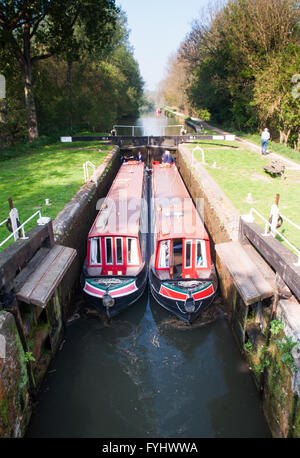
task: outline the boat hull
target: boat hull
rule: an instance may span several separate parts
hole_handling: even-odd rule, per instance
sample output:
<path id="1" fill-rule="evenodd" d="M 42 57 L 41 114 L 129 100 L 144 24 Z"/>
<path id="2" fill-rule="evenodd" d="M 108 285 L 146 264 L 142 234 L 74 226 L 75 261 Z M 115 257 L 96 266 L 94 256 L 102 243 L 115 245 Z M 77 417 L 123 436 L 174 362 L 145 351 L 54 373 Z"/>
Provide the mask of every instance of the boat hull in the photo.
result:
<path id="1" fill-rule="evenodd" d="M 179 284 L 184 282 L 173 282 L 169 284 L 163 281 L 160 281 L 154 273 L 152 269 L 150 269 L 149 276 L 150 290 L 153 297 L 158 304 L 182 320 L 190 324 L 197 320 L 199 316 L 213 301 L 215 297 L 217 288 L 217 278 L 215 277 L 202 282 L 203 283 L 190 294 L 189 290 L 178 287 Z M 191 296 L 193 303 L 193 310 L 187 311 L 186 308 L 186 302 L 189 298 Z"/>
<path id="2" fill-rule="evenodd" d="M 98 277 L 87 277 L 83 271 L 83 273 L 81 282 L 85 297 L 89 305 L 96 309 L 101 314 L 109 318 L 112 318 L 138 301 L 143 294 L 147 285 L 148 276 L 146 263 L 140 273 L 135 277 L 108 276 Z M 105 306 L 103 299 L 105 295 L 109 295 L 113 300 L 113 306 Z"/>

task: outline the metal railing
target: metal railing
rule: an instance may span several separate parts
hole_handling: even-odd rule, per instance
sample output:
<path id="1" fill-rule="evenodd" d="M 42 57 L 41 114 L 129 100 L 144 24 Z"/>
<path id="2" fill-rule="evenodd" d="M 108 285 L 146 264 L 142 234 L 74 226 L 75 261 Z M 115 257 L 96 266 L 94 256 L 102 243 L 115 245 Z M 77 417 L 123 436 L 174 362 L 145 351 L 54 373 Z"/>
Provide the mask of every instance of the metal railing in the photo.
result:
<path id="1" fill-rule="evenodd" d="M 0 223 L 0 227 L 5 224 L 8 220 L 8 218 L 5 219 L 5 220 Z"/>
<path id="2" fill-rule="evenodd" d="M 281 232 L 277 230 L 271 217 L 271 222 L 269 221 L 258 212 L 255 208 L 251 208 L 248 215 L 243 215 L 243 217 L 246 221 L 250 222 L 254 222 L 254 218 L 253 213 L 254 213 L 262 219 L 265 223 L 265 225 L 264 236 L 268 236 L 270 235 L 274 237 L 275 237 L 275 233 L 276 234 L 287 243 L 288 246 L 295 252 L 298 257 L 297 263 L 294 264 L 298 266 L 300 265 L 300 250 L 291 243 Z M 300 227 L 294 223 L 286 217 L 281 214 L 280 215 L 281 218 L 289 223 L 295 227 L 296 229 L 300 230 Z"/>
<path id="3" fill-rule="evenodd" d="M 19 226 L 4 240 L 0 243 L 0 247 L 1 247 L 11 238 L 17 236 L 17 240 L 19 238 L 24 240 L 29 238 L 27 237 L 26 237 L 24 228 L 26 224 L 30 221 L 37 215 L 39 215 L 39 218 L 42 218 L 41 213 L 40 211 L 37 211 L 23 223 Z M 20 238 L 18 235 L 20 231 L 22 231 L 22 235 Z M 1 225 L 5 223 L 9 218 L 8 218 L 0 224 Z"/>
<path id="4" fill-rule="evenodd" d="M 135 129 L 139 129 L 143 131 L 143 135 L 144 137 L 145 130 L 143 126 L 135 126 L 119 125 L 114 125 L 113 128 L 114 129 L 116 130 L 116 128 L 127 128 L 131 129 L 132 133 L 132 136 L 134 136 L 134 131 Z"/>
<path id="5" fill-rule="evenodd" d="M 96 167 L 92 162 L 88 161 L 83 164 L 84 174 L 84 178 L 85 184 L 89 179 L 89 174 L 88 167 L 91 167 L 93 169 L 92 180 L 96 183 L 97 183 L 96 174 L 95 176 Z"/>
<path id="6" fill-rule="evenodd" d="M 132 136 L 136 136 L 133 134 L 135 133 L 135 129 L 139 129 L 141 130 L 143 135 L 141 136 L 149 136 L 149 128 L 147 129 L 143 126 L 136 126 L 118 125 L 114 125 L 113 127 L 116 131 L 117 132 L 116 128 L 126 128 L 131 129 L 132 135 Z M 176 128 L 180 127 L 181 129 L 184 128 L 184 125 L 180 124 L 176 125 L 169 124 L 171 125 L 159 126 L 162 130 L 163 132 L 163 136 L 167 135 L 166 134 L 166 129 L 176 127 Z"/>
<path id="7" fill-rule="evenodd" d="M 199 146 L 195 146 L 197 147 L 193 148 L 192 153 L 192 165 L 194 165 L 194 158 L 195 152 L 199 151 L 200 153 L 201 151 L 202 157 L 202 163 L 205 164 L 205 153 L 203 149 Z"/>

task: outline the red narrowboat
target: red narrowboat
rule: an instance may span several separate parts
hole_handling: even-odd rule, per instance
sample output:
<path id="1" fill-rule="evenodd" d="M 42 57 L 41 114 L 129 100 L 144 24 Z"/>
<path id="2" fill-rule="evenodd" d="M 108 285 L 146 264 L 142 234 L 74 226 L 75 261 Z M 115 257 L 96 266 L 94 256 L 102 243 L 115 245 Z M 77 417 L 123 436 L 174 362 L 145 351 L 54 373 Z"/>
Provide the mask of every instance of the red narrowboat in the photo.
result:
<path id="1" fill-rule="evenodd" d="M 82 286 L 90 304 L 96 308 L 100 313 L 104 313 L 110 318 L 137 301 L 144 291 L 147 284 L 148 272 L 147 258 L 148 244 L 147 240 L 148 231 L 147 190 L 147 175 L 144 164 L 137 161 L 130 161 L 122 164 L 111 187 L 89 232 L 87 242 L 87 255 L 83 270 L 82 281 Z"/>
<path id="2" fill-rule="evenodd" d="M 214 265 L 211 258 L 210 240 L 201 218 L 187 190 L 178 170 L 175 165 L 153 163 L 152 172 L 151 239 L 149 274 L 150 289 L 153 296 L 158 303 L 184 321 L 191 323 L 196 320 L 202 310 L 208 306 L 213 301 L 217 288 L 218 283 Z"/>

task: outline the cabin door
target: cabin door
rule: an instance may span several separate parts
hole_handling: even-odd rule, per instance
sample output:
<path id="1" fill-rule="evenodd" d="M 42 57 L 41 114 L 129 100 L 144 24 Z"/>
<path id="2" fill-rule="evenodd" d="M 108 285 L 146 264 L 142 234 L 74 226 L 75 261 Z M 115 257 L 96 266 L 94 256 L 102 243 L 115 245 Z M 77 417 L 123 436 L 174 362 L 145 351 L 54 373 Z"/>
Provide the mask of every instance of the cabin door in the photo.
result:
<path id="1" fill-rule="evenodd" d="M 182 274 L 182 278 L 193 278 L 195 275 L 195 268 L 194 270 L 195 262 L 195 248 L 192 240 L 183 239 L 183 257 Z"/>
<path id="2" fill-rule="evenodd" d="M 183 240 L 181 239 L 173 239 L 172 244 L 172 266 L 173 278 L 180 278 L 182 277 L 183 257 Z"/>
<path id="3" fill-rule="evenodd" d="M 125 275 L 126 271 L 126 266 L 124 260 L 125 260 L 124 251 L 124 239 L 121 237 L 103 237 L 104 240 L 103 245 L 103 252 L 105 255 L 105 260 L 102 271 L 102 275 Z"/>

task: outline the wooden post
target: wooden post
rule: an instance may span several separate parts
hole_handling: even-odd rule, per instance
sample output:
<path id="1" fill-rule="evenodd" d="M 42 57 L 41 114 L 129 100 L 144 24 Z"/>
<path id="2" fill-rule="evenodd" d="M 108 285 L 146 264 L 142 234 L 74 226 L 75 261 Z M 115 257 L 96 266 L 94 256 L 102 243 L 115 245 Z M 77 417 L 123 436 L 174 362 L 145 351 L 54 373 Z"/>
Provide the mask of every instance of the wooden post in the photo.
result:
<path id="1" fill-rule="evenodd" d="M 48 226 L 49 240 L 50 247 L 53 247 L 55 243 L 53 229 L 53 225 L 52 220 L 46 225 Z"/>

